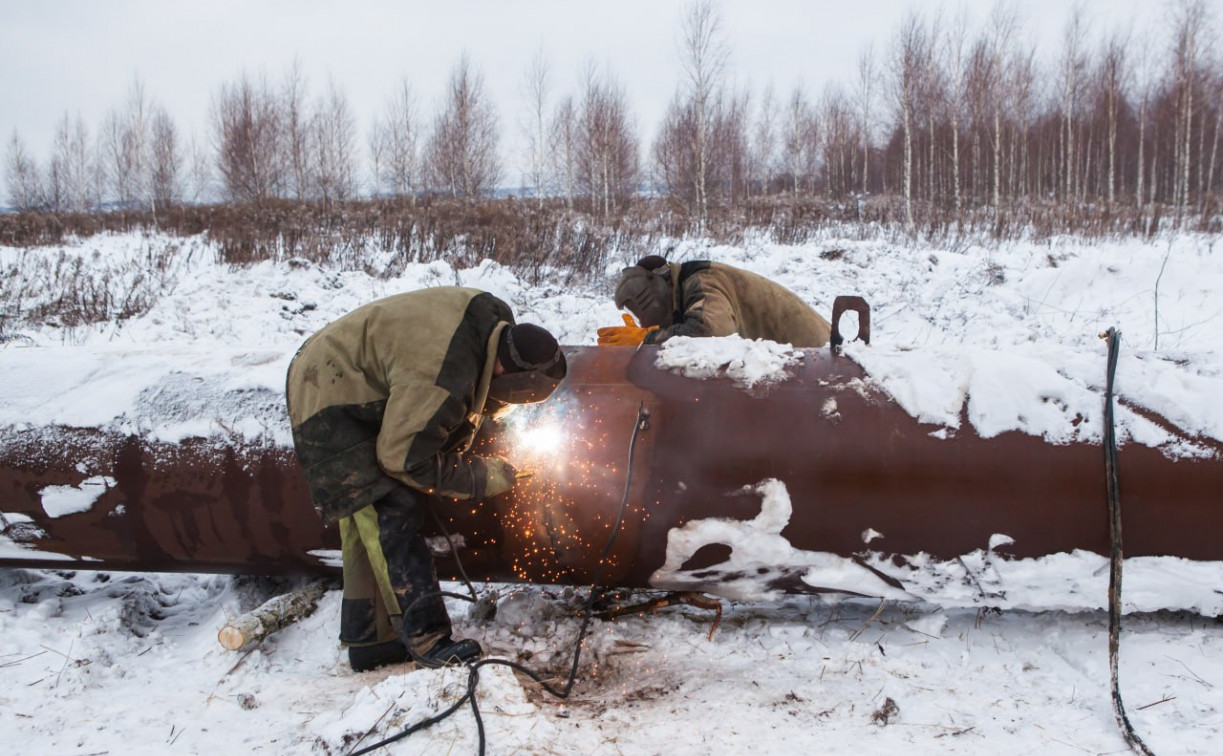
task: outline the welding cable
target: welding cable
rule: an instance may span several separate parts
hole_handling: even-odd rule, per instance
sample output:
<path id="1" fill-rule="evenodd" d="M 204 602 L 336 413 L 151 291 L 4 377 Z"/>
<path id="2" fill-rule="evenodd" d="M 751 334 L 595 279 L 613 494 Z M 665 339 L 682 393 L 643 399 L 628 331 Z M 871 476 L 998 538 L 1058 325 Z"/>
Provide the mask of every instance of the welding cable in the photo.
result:
<path id="1" fill-rule="evenodd" d="M 1147 756 L 1154 755 L 1135 732 L 1125 711 L 1119 687 L 1119 641 L 1122 617 L 1122 601 L 1123 546 L 1114 411 L 1114 383 L 1119 351 L 1120 333 L 1111 327 L 1102 335 L 1108 340 L 1107 371 L 1104 414 L 1104 445 L 1110 537 L 1109 627 L 1108 646 L 1112 703 L 1115 716 L 1127 745 L 1133 750 Z"/>
<path id="2" fill-rule="evenodd" d="M 474 602 L 477 600 L 477 593 L 463 566 L 456 547 L 448 530 L 427 498 L 425 504 L 434 522 L 442 534 L 447 544 L 450 554 L 454 557 L 460 577 L 471 596 L 464 596 L 447 592 L 440 592 L 445 595 Z"/>
<path id="3" fill-rule="evenodd" d="M 607 560 L 624 521 L 634 471 L 635 451 L 640 432 L 648 428 L 649 412 L 642 401 L 639 407 L 628 449 L 625 484 L 616 522 L 601 553 L 588 598 L 583 611 L 583 618 L 575 644 L 573 659 L 565 687 L 559 690 L 546 683 L 544 676 L 518 663 L 503 659 L 490 658 L 467 663 L 468 673 L 467 689 L 463 695 L 447 709 L 429 718 L 416 723 L 395 734 L 369 746 L 349 752 L 348 756 L 362 756 L 398 741 L 447 719 L 466 704 L 470 705 L 477 729 L 480 756 L 484 756 L 486 745 L 484 728 L 475 693 L 479 680 L 479 669 L 484 666 L 495 665 L 507 666 L 526 675 L 552 696 L 562 700 L 567 699 L 575 683 L 583 645 L 593 614 L 594 605 L 607 589 L 601 585 Z M 474 591 L 460 563 L 459 570 L 472 593 L 472 597 L 438 590 L 419 597 L 403 611 L 408 613 L 420 602 L 440 595 L 475 602 Z M 420 667 L 424 661 L 409 644 L 408 651 Z M 441 527 L 457 563 L 459 558 L 444 527 Z"/>

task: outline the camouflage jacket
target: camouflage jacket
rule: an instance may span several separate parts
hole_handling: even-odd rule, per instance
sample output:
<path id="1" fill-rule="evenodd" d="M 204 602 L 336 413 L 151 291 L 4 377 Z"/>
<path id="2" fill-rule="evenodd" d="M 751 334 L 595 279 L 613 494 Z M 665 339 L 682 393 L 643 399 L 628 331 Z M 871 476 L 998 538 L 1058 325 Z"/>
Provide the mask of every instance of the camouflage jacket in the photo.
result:
<path id="1" fill-rule="evenodd" d="M 809 305 L 788 289 L 761 276 L 726 264 L 704 261 L 692 261 L 671 267 L 674 308 L 673 324 L 648 334 L 645 343 L 660 343 L 674 336 L 721 336 L 736 334 L 749 339 L 765 339 L 800 347 L 820 347 L 828 343 L 831 325 Z"/>
<path id="2" fill-rule="evenodd" d="M 383 497 L 401 483 L 427 493 L 462 499 L 481 500 L 488 480 L 484 460 L 468 451 L 481 422 L 496 357 L 496 346 L 502 330 L 515 322 L 509 306 L 493 295 L 471 288 L 439 287 L 400 294 L 366 304 L 321 329 L 304 343 L 288 369 L 286 395 L 294 442 L 316 509 L 328 524 L 349 515 Z"/>

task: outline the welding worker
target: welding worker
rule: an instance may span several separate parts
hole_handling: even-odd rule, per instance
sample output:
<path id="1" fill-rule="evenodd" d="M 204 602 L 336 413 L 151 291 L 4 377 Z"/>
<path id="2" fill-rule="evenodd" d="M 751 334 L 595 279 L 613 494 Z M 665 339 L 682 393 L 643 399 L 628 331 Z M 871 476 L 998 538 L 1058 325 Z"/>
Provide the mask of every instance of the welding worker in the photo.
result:
<path id="1" fill-rule="evenodd" d="M 321 329 L 303 344 L 289 367 L 286 393 L 294 443 L 316 509 L 327 524 L 339 522 L 344 583 L 339 636 L 354 670 L 361 671 L 414 658 L 419 665 L 435 667 L 477 659 L 483 652 L 477 640 L 453 638 L 430 550 L 421 532 L 428 506 L 446 507 L 448 499 L 476 501 L 506 492 L 515 484 L 515 469 L 502 457 L 479 457 L 468 450 L 484 418 L 510 405 L 543 401 L 566 375 L 566 359 L 553 335 L 537 325 L 517 324 L 509 306 L 494 295 L 471 288 L 437 287 L 395 295 L 363 305 Z"/>
<path id="2" fill-rule="evenodd" d="M 614 295 L 615 305 L 633 313 L 623 315 L 625 325 L 598 329 L 598 344 L 603 345 L 624 345 L 657 344 L 675 336 L 707 337 L 737 334 L 746 339 L 764 339 L 799 347 L 821 347 L 828 343 L 831 330 L 829 322 L 789 289 L 756 274 L 719 262 L 694 261 L 674 265 L 659 255 L 651 255 L 622 270 Z"/>

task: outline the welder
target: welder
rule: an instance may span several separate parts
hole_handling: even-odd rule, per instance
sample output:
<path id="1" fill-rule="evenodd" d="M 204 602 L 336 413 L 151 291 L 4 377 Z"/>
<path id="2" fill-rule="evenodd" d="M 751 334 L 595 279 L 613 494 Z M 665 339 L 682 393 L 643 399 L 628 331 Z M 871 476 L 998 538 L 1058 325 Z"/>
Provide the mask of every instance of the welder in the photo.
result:
<path id="1" fill-rule="evenodd" d="M 295 447 L 315 507 L 326 524 L 339 523 L 344 581 L 339 635 L 354 671 L 412 659 L 430 668 L 477 659 L 483 651 L 474 639 L 453 639 L 431 552 L 421 532 L 427 506 L 443 509 L 452 500 L 476 501 L 507 492 L 515 483 L 514 467 L 502 457 L 480 457 L 469 450 L 483 419 L 512 405 L 543 401 L 566 375 L 566 358 L 552 334 L 535 324 L 517 324 L 508 304 L 491 294 L 471 288 L 437 287 L 392 296 L 366 304 L 332 322 L 306 340 L 289 366 L 286 393 Z"/>
<path id="2" fill-rule="evenodd" d="M 676 265 L 657 255 L 650 255 L 621 271 L 614 295 L 615 306 L 631 312 L 623 315 L 624 325 L 598 329 L 598 344 L 603 345 L 632 345 L 661 343 L 675 336 L 709 337 L 736 334 L 748 339 L 764 339 L 799 347 L 821 347 L 828 343 L 831 330 L 829 322 L 792 291 L 762 276 L 727 264 L 707 261 L 691 261 Z"/>

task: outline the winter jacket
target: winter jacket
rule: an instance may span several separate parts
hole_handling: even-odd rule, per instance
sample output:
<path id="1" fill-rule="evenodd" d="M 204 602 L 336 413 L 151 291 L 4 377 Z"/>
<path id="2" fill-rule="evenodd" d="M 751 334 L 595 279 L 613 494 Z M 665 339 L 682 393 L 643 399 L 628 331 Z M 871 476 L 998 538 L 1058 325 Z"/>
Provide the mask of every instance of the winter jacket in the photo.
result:
<path id="1" fill-rule="evenodd" d="M 496 346 L 502 330 L 515 321 L 508 305 L 489 293 L 470 288 L 438 287 L 396 295 L 366 304 L 321 329 L 304 343 L 289 367 L 286 392 L 294 442 L 316 508 L 327 523 L 349 516 L 404 484 L 421 491 L 459 499 L 481 500 L 489 477 L 483 460 L 467 451 L 479 429 L 496 358 Z"/>
<path id="2" fill-rule="evenodd" d="M 721 336 L 736 334 L 748 339 L 765 339 L 800 347 L 820 347 L 828 343 L 831 328 L 829 322 L 790 290 L 761 276 L 726 264 L 704 261 L 693 261 L 671 266 L 672 286 L 675 311 L 673 325 L 649 332 L 644 343 L 660 343 L 674 336 Z"/>

